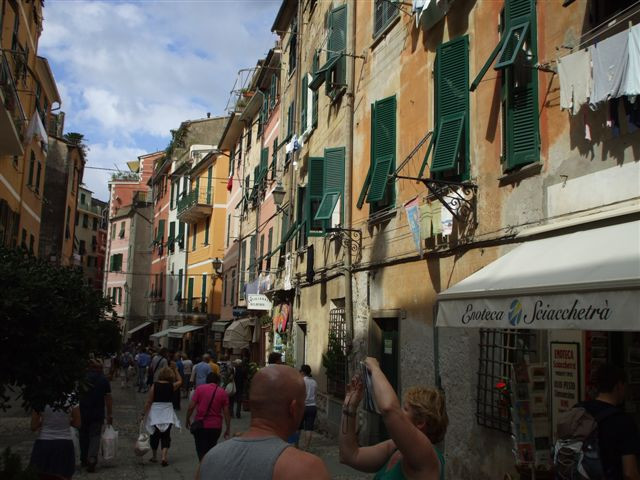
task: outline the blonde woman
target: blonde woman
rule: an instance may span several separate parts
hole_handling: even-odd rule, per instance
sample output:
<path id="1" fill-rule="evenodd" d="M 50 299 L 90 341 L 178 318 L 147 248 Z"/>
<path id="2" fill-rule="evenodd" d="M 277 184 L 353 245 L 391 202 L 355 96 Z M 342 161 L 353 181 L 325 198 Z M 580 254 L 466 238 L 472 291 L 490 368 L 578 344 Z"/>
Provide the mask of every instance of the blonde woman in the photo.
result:
<path id="1" fill-rule="evenodd" d="M 174 363 L 171 367 L 165 367 L 161 369 L 158 375 L 158 379 L 151 388 L 145 406 L 145 427 L 148 433 L 151 435 L 150 440 L 152 452 L 151 462 L 157 462 L 157 451 L 159 444 L 162 450 L 161 461 L 163 467 L 168 466 L 168 452 L 171 442 L 170 433 L 172 425 L 181 428 L 179 420 L 174 411 L 172 400 L 175 392 L 179 390 L 182 384 L 182 380 Z"/>
<path id="2" fill-rule="evenodd" d="M 341 462 L 363 472 L 377 472 L 373 480 L 390 480 L 415 479 L 444 480 L 444 457 L 435 446 L 443 440 L 448 424 L 444 395 L 439 390 L 422 387 L 412 387 L 406 393 L 402 405 L 380 368 L 377 360 L 370 357 L 365 360 L 365 365 L 371 373 L 376 402 L 391 439 L 373 446 L 359 447 L 356 432 L 356 411 L 363 395 L 362 379 L 356 377 L 352 380 L 343 404 L 342 425 L 339 441 Z"/>

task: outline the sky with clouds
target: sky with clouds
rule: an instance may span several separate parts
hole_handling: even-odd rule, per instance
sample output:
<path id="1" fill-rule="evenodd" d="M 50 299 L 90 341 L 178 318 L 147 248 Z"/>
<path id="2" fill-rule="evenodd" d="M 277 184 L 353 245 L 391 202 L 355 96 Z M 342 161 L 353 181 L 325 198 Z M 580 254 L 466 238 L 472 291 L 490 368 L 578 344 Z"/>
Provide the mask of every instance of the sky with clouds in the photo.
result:
<path id="1" fill-rule="evenodd" d="M 119 1 L 79 0 L 47 0 L 44 10 L 44 28 L 39 45 L 39 54 L 49 60 L 60 92 L 65 119 L 65 132 L 82 132 L 89 149 L 87 166 L 126 169 L 126 163 L 139 155 L 165 149 L 170 139 L 170 130 L 178 127 L 183 120 L 202 118 L 209 112 L 214 116 L 223 115 L 239 70 L 252 67 L 273 47 L 276 38 L 270 31 L 281 0 L 158 0 Z M 86 169 L 83 181 L 97 198 L 107 200 L 110 172 Z"/>

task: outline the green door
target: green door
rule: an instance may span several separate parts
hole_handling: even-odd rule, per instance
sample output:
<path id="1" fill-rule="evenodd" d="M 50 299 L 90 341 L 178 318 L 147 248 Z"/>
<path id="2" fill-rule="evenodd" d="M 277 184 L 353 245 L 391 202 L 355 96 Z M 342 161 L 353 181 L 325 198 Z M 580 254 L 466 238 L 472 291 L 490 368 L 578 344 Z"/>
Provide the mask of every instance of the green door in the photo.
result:
<path id="1" fill-rule="evenodd" d="M 193 297 L 194 283 L 194 279 L 195 278 L 192 277 L 188 278 L 188 293 L 187 298 L 188 296 L 187 307 L 187 311 L 191 313 L 193 306 Z"/>

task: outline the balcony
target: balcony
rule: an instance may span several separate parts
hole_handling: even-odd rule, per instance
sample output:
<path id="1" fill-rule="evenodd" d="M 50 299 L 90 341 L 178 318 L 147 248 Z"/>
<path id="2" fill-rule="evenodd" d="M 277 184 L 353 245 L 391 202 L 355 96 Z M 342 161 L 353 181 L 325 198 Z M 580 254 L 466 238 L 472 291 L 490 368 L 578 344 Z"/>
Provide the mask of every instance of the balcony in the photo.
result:
<path id="1" fill-rule="evenodd" d="M 153 300 L 149 302 L 149 313 L 151 318 L 155 319 L 164 317 L 166 305 L 164 300 L 160 298 L 156 299 L 150 299 Z"/>
<path id="2" fill-rule="evenodd" d="M 0 54 L 0 155 L 23 155 L 22 139 L 24 130 L 26 123 L 26 117 L 17 93 L 17 89 L 6 56 Z"/>
<path id="3" fill-rule="evenodd" d="M 188 193 L 178 200 L 178 220 L 188 223 L 196 223 L 204 219 L 212 214 L 212 207 L 213 191 L 209 189 L 195 189 Z"/>
<path id="4" fill-rule="evenodd" d="M 178 303 L 178 310 L 180 313 L 193 314 L 200 314 L 207 315 L 207 302 L 201 298 L 194 298 L 190 300 L 188 299 L 182 299 L 176 303 Z"/>
<path id="5" fill-rule="evenodd" d="M 87 203 L 78 202 L 78 209 L 84 211 L 88 212 L 93 214 L 102 215 L 102 209 L 100 206 L 96 205 L 91 205 Z"/>

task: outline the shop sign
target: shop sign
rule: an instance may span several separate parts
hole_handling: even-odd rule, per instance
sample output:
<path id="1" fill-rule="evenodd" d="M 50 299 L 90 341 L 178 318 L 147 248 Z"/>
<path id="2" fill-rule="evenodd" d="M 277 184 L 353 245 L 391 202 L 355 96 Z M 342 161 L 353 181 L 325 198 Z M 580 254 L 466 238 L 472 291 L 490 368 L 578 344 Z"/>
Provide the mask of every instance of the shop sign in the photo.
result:
<path id="1" fill-rule="evenodd" d="M 551 342 L 550 347 L 550 362 L 551 398 L 553 430 L 555 436 L 558 414 L 570 410 L 580 399 L 580 359 L 579 344 L 571 342 Z"/>
<path id="2" fill-rule="evenodd" d="M 260 294 L 248 294 L 247 297 L 247 306 L 248 310 L 257 310 L 270 311 L 272 308 L 272 304 L 266 295 Z"/>
<path id="3" fill-rule="evenodd" d="M 437 326 L 458 327 L 552 329 L 607 330 L 640 330 L 640 318 L 637 313 L 640 309 L 640 296 L 636 290 L 620 290 L 619 291 L 593 292 L 578 294 L 562 294 L 542 296 L 523 296 L 515 298 L 497 297 L 489 297 L 474 299 L 444 299 L 439 302 Z"/>

